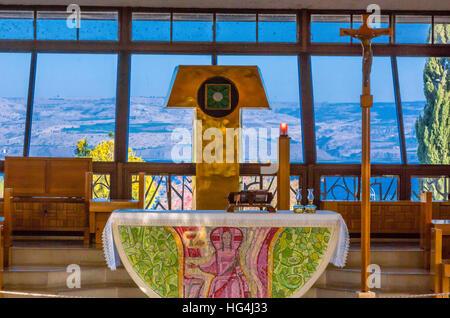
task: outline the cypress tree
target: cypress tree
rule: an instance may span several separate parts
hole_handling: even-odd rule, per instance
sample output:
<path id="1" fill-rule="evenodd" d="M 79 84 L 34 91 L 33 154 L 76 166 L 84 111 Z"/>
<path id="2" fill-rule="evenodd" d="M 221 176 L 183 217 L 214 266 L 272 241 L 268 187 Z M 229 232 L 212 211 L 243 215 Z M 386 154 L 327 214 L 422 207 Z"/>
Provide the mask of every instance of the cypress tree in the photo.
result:
<path id="1" fill-rule="evenodd" d="M 419 161 L 424 164 L 450 164 L 450 77 L 448 73 L 448 57 L 428 57 L 423 71 L 424 93 L 426 100 L 423 116 L 419 117 L 415 124 L 418 147 L 417 152 Z M 437 24 L 434 29 L 435 43 L 448 43 L 450 36 L 450 24 Z M 444 194 L 448 195 L 449 181 L 441 180 L 431 188 L 425 189 L 421 186 L 423 190 L 431 190 L 436 198 L 441 198 Z M 429 43 L 431 41 L 431 29 L 428 36 Z M 448 199 L 447 197 L 442 199 Z"/>

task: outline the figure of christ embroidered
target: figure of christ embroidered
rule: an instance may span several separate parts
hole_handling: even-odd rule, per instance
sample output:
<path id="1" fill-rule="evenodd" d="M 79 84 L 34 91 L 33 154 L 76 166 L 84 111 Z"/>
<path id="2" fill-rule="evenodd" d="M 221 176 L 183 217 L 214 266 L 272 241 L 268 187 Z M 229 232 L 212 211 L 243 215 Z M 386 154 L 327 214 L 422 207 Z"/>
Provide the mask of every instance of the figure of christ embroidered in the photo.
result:
<path id="1" fill-rule="evenodd" d="M 215 251 L 209 262 L 200 265 L 199 267 L 203 272 L 210 273 L 214 275 L 209 288 L 208 293 L 208 298 L 229 298 L 233 297 L 244 298 L 248 298 L 250 294 L 248 282 L 240 266 L 240 260 L 239 249 L 242 243 L 243 235 L 240 229 L 234 228 L 217 228 L 212 231 L 210 238 L 212 244 L 213 244 Z"/>
<path id="2" fill-rule="evenodd" d="M 205 297 L 212 298 L 230 298 L 267 297 L 268 277 L 268 250 L 277 228 L 244 228 L 224 227 L 214 228 L 209 231 L 209 240 L 204 240 L 207 238 L 205 228 L 185 227 L 176 227 L 176 232 L 183 238 L 184 266 L 184 297 L 189 298 Z M 197 240 L 197 246 L 193 248 L 192 240 Z M 192 234 L 197 230 L 198 235 Z"/>

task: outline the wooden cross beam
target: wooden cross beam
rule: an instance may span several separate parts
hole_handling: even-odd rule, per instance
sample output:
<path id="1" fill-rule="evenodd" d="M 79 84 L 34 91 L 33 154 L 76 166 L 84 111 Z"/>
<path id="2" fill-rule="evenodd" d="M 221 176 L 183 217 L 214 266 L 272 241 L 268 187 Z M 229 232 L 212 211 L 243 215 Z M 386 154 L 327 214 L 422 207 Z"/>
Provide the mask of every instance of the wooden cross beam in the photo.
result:
<path id="1" fill-rule="evenodd" d="M 370 77 L 373 55 L 371 46 L 371 42 L 373 38 L 384 35 L 392 35 L 392 28 L 377 29 L 373 29 L 368 23 L 369 14 L 363 14 L 363 24 L 357 29 L 340 29 L 340 36 L 350 36 L 361 41 L 363 52 L 363 82 L 361 99 L 362 115 L 362 153 L 361 176 L 362 181 L 361 202 L 361 291 L 358 297 L 374 297 L 374 293 L 370 293 L 370 289 L 368 285 L 368 279 L 369 275 L 368 268 L 370 264 L 370 180 L 371 176 L 370 155 L 370 109 L 373 104 L 373 98 L 370 92 Z"/>
<path id="2" fill-rule="evenodd" d="M 368 24 L 368 22 L 369 14 L 363 14 L 363 22 L 361 26 L 357 29 L 347 29 L 341 28 L 340 31 L 340 35 L 343 36 L 351 36 L 358 39 L 370 39 L 370 40 L 376 37 L 384 35 L 392 35 L 392 28 L 374 29 Z"/>

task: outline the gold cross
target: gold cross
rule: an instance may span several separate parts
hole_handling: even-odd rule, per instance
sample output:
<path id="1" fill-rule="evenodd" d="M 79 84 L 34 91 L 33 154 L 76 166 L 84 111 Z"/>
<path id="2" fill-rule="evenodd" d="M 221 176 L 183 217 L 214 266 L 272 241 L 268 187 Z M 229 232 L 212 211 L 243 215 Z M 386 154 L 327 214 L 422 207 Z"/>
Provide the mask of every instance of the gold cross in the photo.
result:
<path id="1" fill-rule="evenodd" d="M 359 40 L 360 40 L 363 48 L 363 86 L 366 94 L 370 94 L 370 75 L 373 55 L 371 47 L 371 40 L 376 37 L 384 35 L 392 36 L 392 28 L 373 29 L 368 23 L 369 14 L 362 14 L 363 22 L 361 26 L 357 29 L 348 29 L 340 28 L 340 36 L 350 36 Z"/>

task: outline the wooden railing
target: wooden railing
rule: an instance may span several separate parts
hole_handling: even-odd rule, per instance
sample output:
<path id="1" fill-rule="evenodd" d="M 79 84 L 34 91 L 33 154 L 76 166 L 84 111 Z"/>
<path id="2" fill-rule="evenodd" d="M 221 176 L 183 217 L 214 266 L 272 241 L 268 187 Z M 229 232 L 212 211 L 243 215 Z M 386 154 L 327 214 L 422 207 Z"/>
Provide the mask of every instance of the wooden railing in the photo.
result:
<path id="1" fill-rule="evenodd" d="M 140 171 L 148 175 L 195 175 L 195 163 L 165 163 L 143 162 L 129 162 L 125 163 L 115 162 L 93 162 L 93 174 L 106 175 L 110 176 L 110 194 L 112 199 L 131 198 L 131 191 L 132 175 L 137 175 Z M 398 178 L 398 200 L 408 201 L 411 200 L 411 177 L 450 177 L 450 172 L 449 165 L 385 165 L 373 164 L 371 170 L 371 176 L 376 177 L 389 176 Z M 321 179 L 325 176 L 339 176 L 346 177 L 351 176 L 360 177 L 360 165 L 356 164 L 291 164 L 290 170 L 292 176 L 300 176 L 301 181 L 299 186 L 304 189 L 313 187 L 315 196 L 315 204 L 319 207 L 321 198 Z M 240 174 L 244 176 L 259 176 L 262 164 L 244 163 L 240 165 Z M 0 161 L 0 173 L 4 173 L 4 161 Z M 2 210 L 0 198 L 0 211 Z"/>
<path id="2" fill-rule="evenodd" d="M 131 198 L 131 185 L 132 175 L 136 175 L 140 172 L 144 172 L 148 175 L 195 175 L 195 164 L 191 163 L 162 163 L 140 162 L 119 163 L 111 162 L 93 162 L 93 170 L 95 174 L 107 174 L 110 176 L 111 194 L 111 198 Z M 408 201 L 411 200 L 411 177 L 436 177 L 445 176 L 450 177 L 450 170 L 448 165 L 381 165 L 373 164 L 371 170 L 372 177 L 379 177 L 387 175 L 398 178 L 398 200 Z M 321 178 L 325 176 L 360 176 L 360 164 L 291 164 L 290 170 L 292 176 L 300 176 L 300 182 L 299 187 L 304 189 L 313 188 L 315 196 L 315 204 L 319 207 L 321 198 Z M 263 164 L 243 163 L 240 166 L 240 174 L 243 176 L 260 176 Z M 306 197 L 306 190 L 303 195 Z"/>

